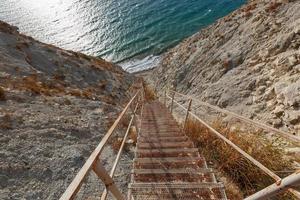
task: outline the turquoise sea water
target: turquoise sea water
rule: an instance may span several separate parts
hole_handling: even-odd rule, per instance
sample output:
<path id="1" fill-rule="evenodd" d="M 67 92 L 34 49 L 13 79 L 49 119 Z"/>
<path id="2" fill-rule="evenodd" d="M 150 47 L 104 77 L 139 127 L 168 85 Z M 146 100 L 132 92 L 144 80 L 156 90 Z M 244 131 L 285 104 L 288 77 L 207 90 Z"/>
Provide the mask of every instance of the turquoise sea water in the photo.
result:
<path id="1" fill-rule="evenodd" d="M 111 61 L 117 62 L 121 62 L 135 57 L 134 61 L 128 62 L 132 64 L 137 61 L 144 64 L 158 59 L 158 55 L 168 48 L 175 45 L 185 38 L 193 34 L 216 20 L 241 6 L 247 0 L 0 0 L 0 19 L 19 27 L 20 31 L 44 42 L 53 44 L 67 49 L 84 52 L 91 55 L 103 57 Z"/>

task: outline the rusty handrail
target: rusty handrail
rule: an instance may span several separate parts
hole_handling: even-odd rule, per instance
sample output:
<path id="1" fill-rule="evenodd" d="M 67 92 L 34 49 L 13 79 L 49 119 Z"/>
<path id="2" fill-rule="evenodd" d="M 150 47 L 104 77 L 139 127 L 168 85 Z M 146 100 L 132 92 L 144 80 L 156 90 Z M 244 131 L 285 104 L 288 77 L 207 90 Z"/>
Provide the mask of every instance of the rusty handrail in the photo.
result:
<path id="1" fill-rule="evenodd" d="M 195 114 L 190 111 L 181 104 L 174 99 L 174 96 L 170 97 L 169 95 L 166 95 L 166 97 L 172 100 L 172 101 L 194 117 L 196 119 L 205 126 L 212 132 L 217 136 L 224 141 L 233 148 L 249 160 L 256 166 L 261 169 L 261 170 L 267 174 L 277 182 L 275 183 L 279 183 L 283 180 L 280 177 L 273 172 L 258 161 L 250 155 L 244 151 L 228 139 L 224 136 L 209 125 Z M 300 192 L 292 188 L 289 188 L 288 191 L 290 192 L 299 199 L 300 199 Z"/>
<path id="2" fill-rule="evenodd" d="M 262 200 L 267 199 L 279 193 L 280 192 L 287 190 L 289 188 L 295 187 L 300 184 L 300 170 L 299 170 L 294 173 L 282 179 L 283 180 L 279 183 L 275 183 L 256 193 L 246 198 L 245 200 Z"/>
<path id="3" fill-rule="evenodd" d="M 104 183 L 106 187 L 106 189 L 110 191 L 116 199 L 125 199 L 124 197 L 116 186 L 111 176 L 107 172 L 101 163 L 99 157 L 105 146 L 108 141 L 125 114 L 129 108 L 133 103 L 140 95 L 143 97 L 143 92 L 141 88 L 135 94 L 128 103 L 108 131 L 104 136 L 96 148 L 92 153 L 78 173 L 65 191 L 60 198 L 60 200 L 69 200 L 74 198 L 80 189 L 83 182 L 85 178 L 92 169 Z"/>
<path id="4" fill-rule="evenodd" d="M 217 106 L 212 105 L 206 102 L 201 101 L 195 98 L 188 95 L 183 94 L 175 91 L 174 90 L 170 90 L 170 91 L 188 99 L 193 99 L 194 102 L 196 102 L 201 105 L 205 106 L 222 113 L 233 116 L 234 117 L 243 121 L 261 128 L 265 130 L 272 131 L 281 135 L 282 136 L 295 142 L 300 142 L 300 137 L 296 136 L 292 134 L 275 128 L 262 123 L 245 117 L 237 114 L 233 112 L 223 109 Z"/>

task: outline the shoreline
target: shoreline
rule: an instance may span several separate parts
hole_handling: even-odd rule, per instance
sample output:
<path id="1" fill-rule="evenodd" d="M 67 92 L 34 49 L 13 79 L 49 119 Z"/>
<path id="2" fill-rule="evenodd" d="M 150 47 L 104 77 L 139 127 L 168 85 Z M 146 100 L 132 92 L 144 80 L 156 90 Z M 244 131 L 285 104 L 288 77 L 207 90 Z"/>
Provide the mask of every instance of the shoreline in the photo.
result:
<path id="1" fill-rule="evenodd" d="M 118 65 L 124 70 L 129 73 L 135 74 L 136 73 L 144 71 L 150 70 L 158 66 L 158 65 L 161 60 L 161 55 L 151 55 L 151 54 L 141 58 L 134 58 L 127 60 L 126 60 L 123 62 L 115 63 Z"/>

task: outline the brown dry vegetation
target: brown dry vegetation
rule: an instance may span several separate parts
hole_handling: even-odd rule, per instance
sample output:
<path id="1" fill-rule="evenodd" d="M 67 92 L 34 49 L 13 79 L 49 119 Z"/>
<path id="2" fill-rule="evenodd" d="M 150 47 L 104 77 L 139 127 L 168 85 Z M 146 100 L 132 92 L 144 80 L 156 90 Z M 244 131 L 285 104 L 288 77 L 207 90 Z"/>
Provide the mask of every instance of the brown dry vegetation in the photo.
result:
<path id="1" fill-rule="evenodd" d="M 2 117 L 2 119 L 0 121 L 0 129 L 5 130 L 12 129 L 12 123 L 11 114 L 7 113 Z"/>
<path id="2" fill-rule="evenodd" d="M 6 100 L 5 90 L 1 87 L 0 88 L 0 101 L 2 101 Z"/>
<path id="3" fill-rule="evenodd" d="M 240 188 L 244 196 L 249 195 L 275 182 L 272 179 L 240 154 L 212 133 L 198 121 L 192 120 L 188 120 L 186 128 L 186 134 L 192 139 L 202 155 L 209 161 L 213 162 L 225 177 L 229 177 L 232 182 Z M 279 171 L 287 169 L 291 169 L 290 161 L 285 158 L 281 150 L 273 145 L 272 143 L 262 139 L 261 133 L 244 134 L 239 130 L 232 131 L 227 127 L 223 125 L 220 121 L 216 121 L 213 125 L 214 128 L 220 132 L 227 138 L 267 167 L 273 171 Z M 230 191 L 230 188 L 225 186 L 227 190 L 228 197 L 232 199 L 236 199 L 235 191 Z M 293 199 L 287 194 L 279 198 L 281 199 Z"/>
<path id="4" fill-rule="evenodd" d="M 282 3 L 276 2 L 270 2 L 266 9 L 264 10 L 267 12 L 273 12 L 277 11 L 277 8 L 282 5 Z"/>
<path id="5" fill-rule="evenodd" d="M 23 78 L 23 84 L 21 84 L 17 85 L 21 88 L 23 87 L 23 89 L 28 90 L 36 94 L 42 95 L 41 94 L 48 96 L 56 95 L 59 94 L 63 94 L 65 91 L 63 87 L 59 85 L 52 83 L 48 83 L 40 82 L 37 77 L 36 75 L 33 75 Z"/>
<path id="6" fill-rule="evenodd" d="M 0 84 L 3 86 L 14 89 L 24 91 L 28 91 L 36 95 L 53 96 L 68 95 L 94 100 L 101 98 L 105 102 L 111 102 L 111 98 L 109 97 L 97 95 L 97 91 L 96 88 L 91 87 L 80 89 L 68 87 L 64 82 L 59 79 L 61 78 L 56 77 L 52 80 L 43 80 L 39 78 L 36 74 L 32 74 L 23 78 L 13 78 L 15 79 L 8 78 Z M 0 86 L 0 99 L 4 100 L 5 96 L 4 90 Z"/>
<path id="7" fill-rule="evenodd" d="M 156 99 L 157 99 L 157 97 L 152 87 L 145 82 L 143 80 L 143 84 L 145 95 L 145 100 L 148 101 L 152 101 Z"/>
<path id="8" fill-rule="evenodd" d="M 129 136 L 129 140 L 130 138 L 133 142 L 133 144 L 136 144 L 137 142 L 137 132 L 136 127 L 131 127 L 129 134 L 128 138 Z"/>
<path id="9" fill-rule="evenodd" d="M 115 153 L 117 153 L 119 150 L 121 146 L 123 139 L 124 138 L 116 137 L 114 138 L 113 139 L 111 145 L 112 148 Z"/>

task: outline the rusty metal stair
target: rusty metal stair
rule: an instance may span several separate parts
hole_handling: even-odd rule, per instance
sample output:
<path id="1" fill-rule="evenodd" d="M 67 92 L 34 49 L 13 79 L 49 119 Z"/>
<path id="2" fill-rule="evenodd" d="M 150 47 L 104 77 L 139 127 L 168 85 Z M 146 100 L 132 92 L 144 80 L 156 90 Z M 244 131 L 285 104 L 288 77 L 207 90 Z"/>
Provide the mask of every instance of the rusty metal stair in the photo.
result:
<path id="1" fill-rule="evenodd" d="M 221 200 L 226 199 L 223 185 L 217 182 L 212 169 L 208 168 L 205 160 L 199 153 L 187 136 L 185 136 L 167 108 L 155 101 L 150 104 L 145 105 L 142 115 L 141 128 L 138 139 L 129 189 L 128 199 L 143 199 L 201 199 L 206 200 L 210 199 Z"/>

